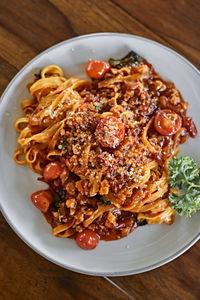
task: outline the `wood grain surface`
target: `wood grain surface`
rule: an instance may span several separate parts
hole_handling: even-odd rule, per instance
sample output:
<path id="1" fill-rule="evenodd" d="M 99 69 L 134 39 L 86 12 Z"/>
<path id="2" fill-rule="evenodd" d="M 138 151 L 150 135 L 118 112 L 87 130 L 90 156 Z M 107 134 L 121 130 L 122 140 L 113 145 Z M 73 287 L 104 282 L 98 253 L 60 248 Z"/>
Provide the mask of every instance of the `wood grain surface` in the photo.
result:
<path id="1" fill-rule="evenodd" d="M 143 36 L 162 43 L 175 50 L 187 58 L 200 69 L 200 0 L 131 0 L 48 0 L 0 0 L 0 96 L 14 75 L 31 59 L 45 49 L 61 41 L 83 34 L 98 32 L 123 32 Z M 0 215 L 0 300 L 34 300 L 75 299 L 79 300 L 108 299 L 122 300 L 126 299 L 147 300 L 200 300 L 200 241 L 183 255 L 174 261 L 153 271 L 133 276 L 110 278 L 111 282 L 105 278 L 82 275 L 63 269 L 49 262 L 37 254 L 21 241 L 8 225 L 4 218 Z"/>

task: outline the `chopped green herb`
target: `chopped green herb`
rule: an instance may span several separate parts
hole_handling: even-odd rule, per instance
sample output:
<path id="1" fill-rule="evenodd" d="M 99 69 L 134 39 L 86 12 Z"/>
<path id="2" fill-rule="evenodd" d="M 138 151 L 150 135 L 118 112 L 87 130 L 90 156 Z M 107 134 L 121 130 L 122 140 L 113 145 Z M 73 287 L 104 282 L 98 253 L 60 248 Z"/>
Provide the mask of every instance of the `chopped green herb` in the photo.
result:
<path id="1" fill-rule="evenodd" d="M 169 184 L 171 188 L 178 189 L 179 193 L 180 194 L 172 193 L 169 194 L 169 201 L 171 202 L 170 207 L 176 210 L 179 215 L 183 215 L 190 216 L 194 213 L 200 210 L 200 167 L 192 158 L 188 156 L 184 157 L 181 156 L 170 161 L 169 166 Z"/>
<path id="2" fill-rule="evenodd" d="M 111 58 L 109 59 L 109 63 L 111 66 L 111 67 L 119 69 L 123 67 L 138 63 L 141 63 L 143 60 L 143 58 L 138 55 L 138 54 L 133 51 L 130 51 L 126 56 L 120 59 L 115 59 Z"/>
<path id="3" fill-rule="evenodd" d="M 154 103 L 159 109 L 160 105 L 157 99 L 155 98 L 152 99 L 152 103 Z"/>
<path id="4" fill-rule="evenodd" d="M 112 203 L 112 202 L 107 200 L 106 196 L 102 196 L 98 195 L 97 198 L 98 199 L 100 200 L 102 205 L 106 206 L 107 205 L 111 205 Z"/>
<path id="5" fill-rule="evenodd" d="M 65 191 L 61 189 L 58 193 L 59 196 L 62 201 L 66 200 L 65 199 Z"/>
<path id="6" fill-rule="evenodd" d="M 147 221 L 145 220 L 137 220 L 137 222 L 136 222 L 138 226 L 142 226 L 147 225 Z"/>
<path id="7" fill-rule="evenodd" d="M 61 145 L 62 149 L 62 150 L 66 150 L 67 148 L 67 140 L 64 138 L 62 141 Z"/>
<path id="8" fill-rule="evenodd" d="M 158 102 L 156 102 L 156 105 L 159 109 L 160 107 L 160 103 Z"/>
<path id="9" fill-rule="evenodd" d="M 107 205 L 111 205 L 113 203 L 110 201 L 105 201 L 103 200 L 101 201 L 102 205 L 106 206 Z"/>
<path id="10" fill-rule="evenodd" d="M 143 226 L 147 224 L 146 220 L 137 220 L 137 217 L 134 216 L 132 217 L 134 222 L 139 226 Z"/>
<path id="11" fill-rule="evenodd" d="M 63 190 L 58 191 L 60 192 L 54 193 L 54 205 L 56 209 L 59 209 L 60 208 L 60 204 L 65 201 L 65 191 Z"/>
<path id="12" fill-rule="evenodd" d="M 102 110 L 105 103 L 103 102 L 101 103 L 97 106 L 95 106 L 95 109 L 99 112 Z"/>

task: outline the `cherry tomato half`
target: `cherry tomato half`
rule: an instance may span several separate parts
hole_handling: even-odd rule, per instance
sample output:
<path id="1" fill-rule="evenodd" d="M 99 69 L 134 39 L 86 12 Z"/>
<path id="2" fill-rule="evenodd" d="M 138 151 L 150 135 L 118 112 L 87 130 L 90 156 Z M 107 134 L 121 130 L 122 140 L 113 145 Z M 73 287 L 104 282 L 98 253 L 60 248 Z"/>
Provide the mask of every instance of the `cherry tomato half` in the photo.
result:
<path id="1" fill-rule="evenodd" d="M 113 116 L 108 116 L 106 117 L 101 119 L 97 125 L 95 132 L 95 136 L 98 143 L 103 147 L 116 148 L 124 139 L 125 133 L 125 129 L 124 125 L 121 120 Z"/>
<path id="2" fill-rule="evenodd" d="M 43 176 L 46 181 L 52 180 L 58 178 L 62 172 L 62 170 L 61 163 L 57 161 L 55 162 L 51 162 L 46 165 L 43 171 Z"/>
<path id="3" fill-rule="evenodd" d="M 99 236 L 93 231 L 89 229 L 86 229 L 81 232 L 77 234 L 76 238 L 76 242 L 80 248 L 84 249 L 85 250 L 90 250 L 95 249 L 99 242 Z"/>
<path id="4" fill-rule="evenodd" d="M 51 191 L 49 190 L 41 190 L 32 194 L 31 197 L 32 202 L 40 211 L 44 212 L 44 213 L 48 211 L 49 207 L 53 200 L 53 195 Z"/>
<path id="5" fill-rule="evenodd" d="M 155 129 L 158 130 L 156 131 L 162 135 L 167 136 L 173 135 L 181 128 L 182 124 L 182 120 L 180 116 L 174 112 L 168 109 L 164 109 L 159 112 L 158 113 L 155 118 L 154 123 Z"/>
<path id="6" fill-rule="evenodd" d="M 196 125 L 195 124 L 193 120 L 192 121 L 192 117 L 184 117 L 183 121 L 183 125 L 186 129 L 190 136 L 190 137 L 195 138 L 198 132 L 197 131 Z"/>
<path id="7" fill-rule="evenodd" d="M 105 74 L 110 68 L 110 67 L 109 63 L 96 60 L 89 60 L 86 67 L 86 72 L 88 76 L 92 78 L 97 79 L 103 78 L 103 77 Z"/>

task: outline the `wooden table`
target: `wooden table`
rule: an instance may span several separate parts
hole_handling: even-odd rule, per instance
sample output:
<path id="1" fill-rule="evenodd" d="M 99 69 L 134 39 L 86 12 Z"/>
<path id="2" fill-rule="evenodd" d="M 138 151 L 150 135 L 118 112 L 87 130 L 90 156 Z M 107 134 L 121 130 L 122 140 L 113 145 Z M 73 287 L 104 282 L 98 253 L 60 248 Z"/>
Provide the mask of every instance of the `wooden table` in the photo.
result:
<path id="1" fill-rule="evenodd" d="M 61 41 L 83 34 L 97 32 L 121 32 L 139 35 L 158 41 L 175 50 L 187 58 L 196 66 L 200 68 L 200 0 L 131 0 L 87 0 L 83 1 L 79 0 L 0 0 L 0 94 L 4 90 L 11 79 L 29 60 L 45 49 Z M 171 263 L 152 271 L 139 275 L 114 278 L 109 279 L 82 275 L 63 269 L 42 258 L 22 242 L 1 216 L 0 223 L 0 300 L 44 300 L 67 299 L 87 300 L 100 299 L 107 300 L 111 299 L 120 300 L 130 299 L 145 300 L 158 299 L 175 300 L 194 300 L 200 299 L 200 241 L 183 255 Z"/>

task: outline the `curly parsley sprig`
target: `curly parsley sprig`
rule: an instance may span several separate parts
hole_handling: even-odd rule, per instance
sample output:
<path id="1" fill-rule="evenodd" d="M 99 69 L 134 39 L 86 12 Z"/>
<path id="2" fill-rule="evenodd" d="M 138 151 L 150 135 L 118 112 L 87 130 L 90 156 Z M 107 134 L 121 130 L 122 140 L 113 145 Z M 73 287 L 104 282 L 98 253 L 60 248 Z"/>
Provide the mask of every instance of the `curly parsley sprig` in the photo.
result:
<path id="1" fill-rule="evenodd" d="M 171 193 L 169 195 L 169 201 L 171 202 L 170 207 L 176 210 L 179 215 L 184 216 L 182 215 L 190 216 L 200 210 L 200 167 L 190 156 L 181 157 L 183 156 L 172 159 L 169 163 L 169 184 L 171 188 L 179 189 L 179 194 Z"/>

